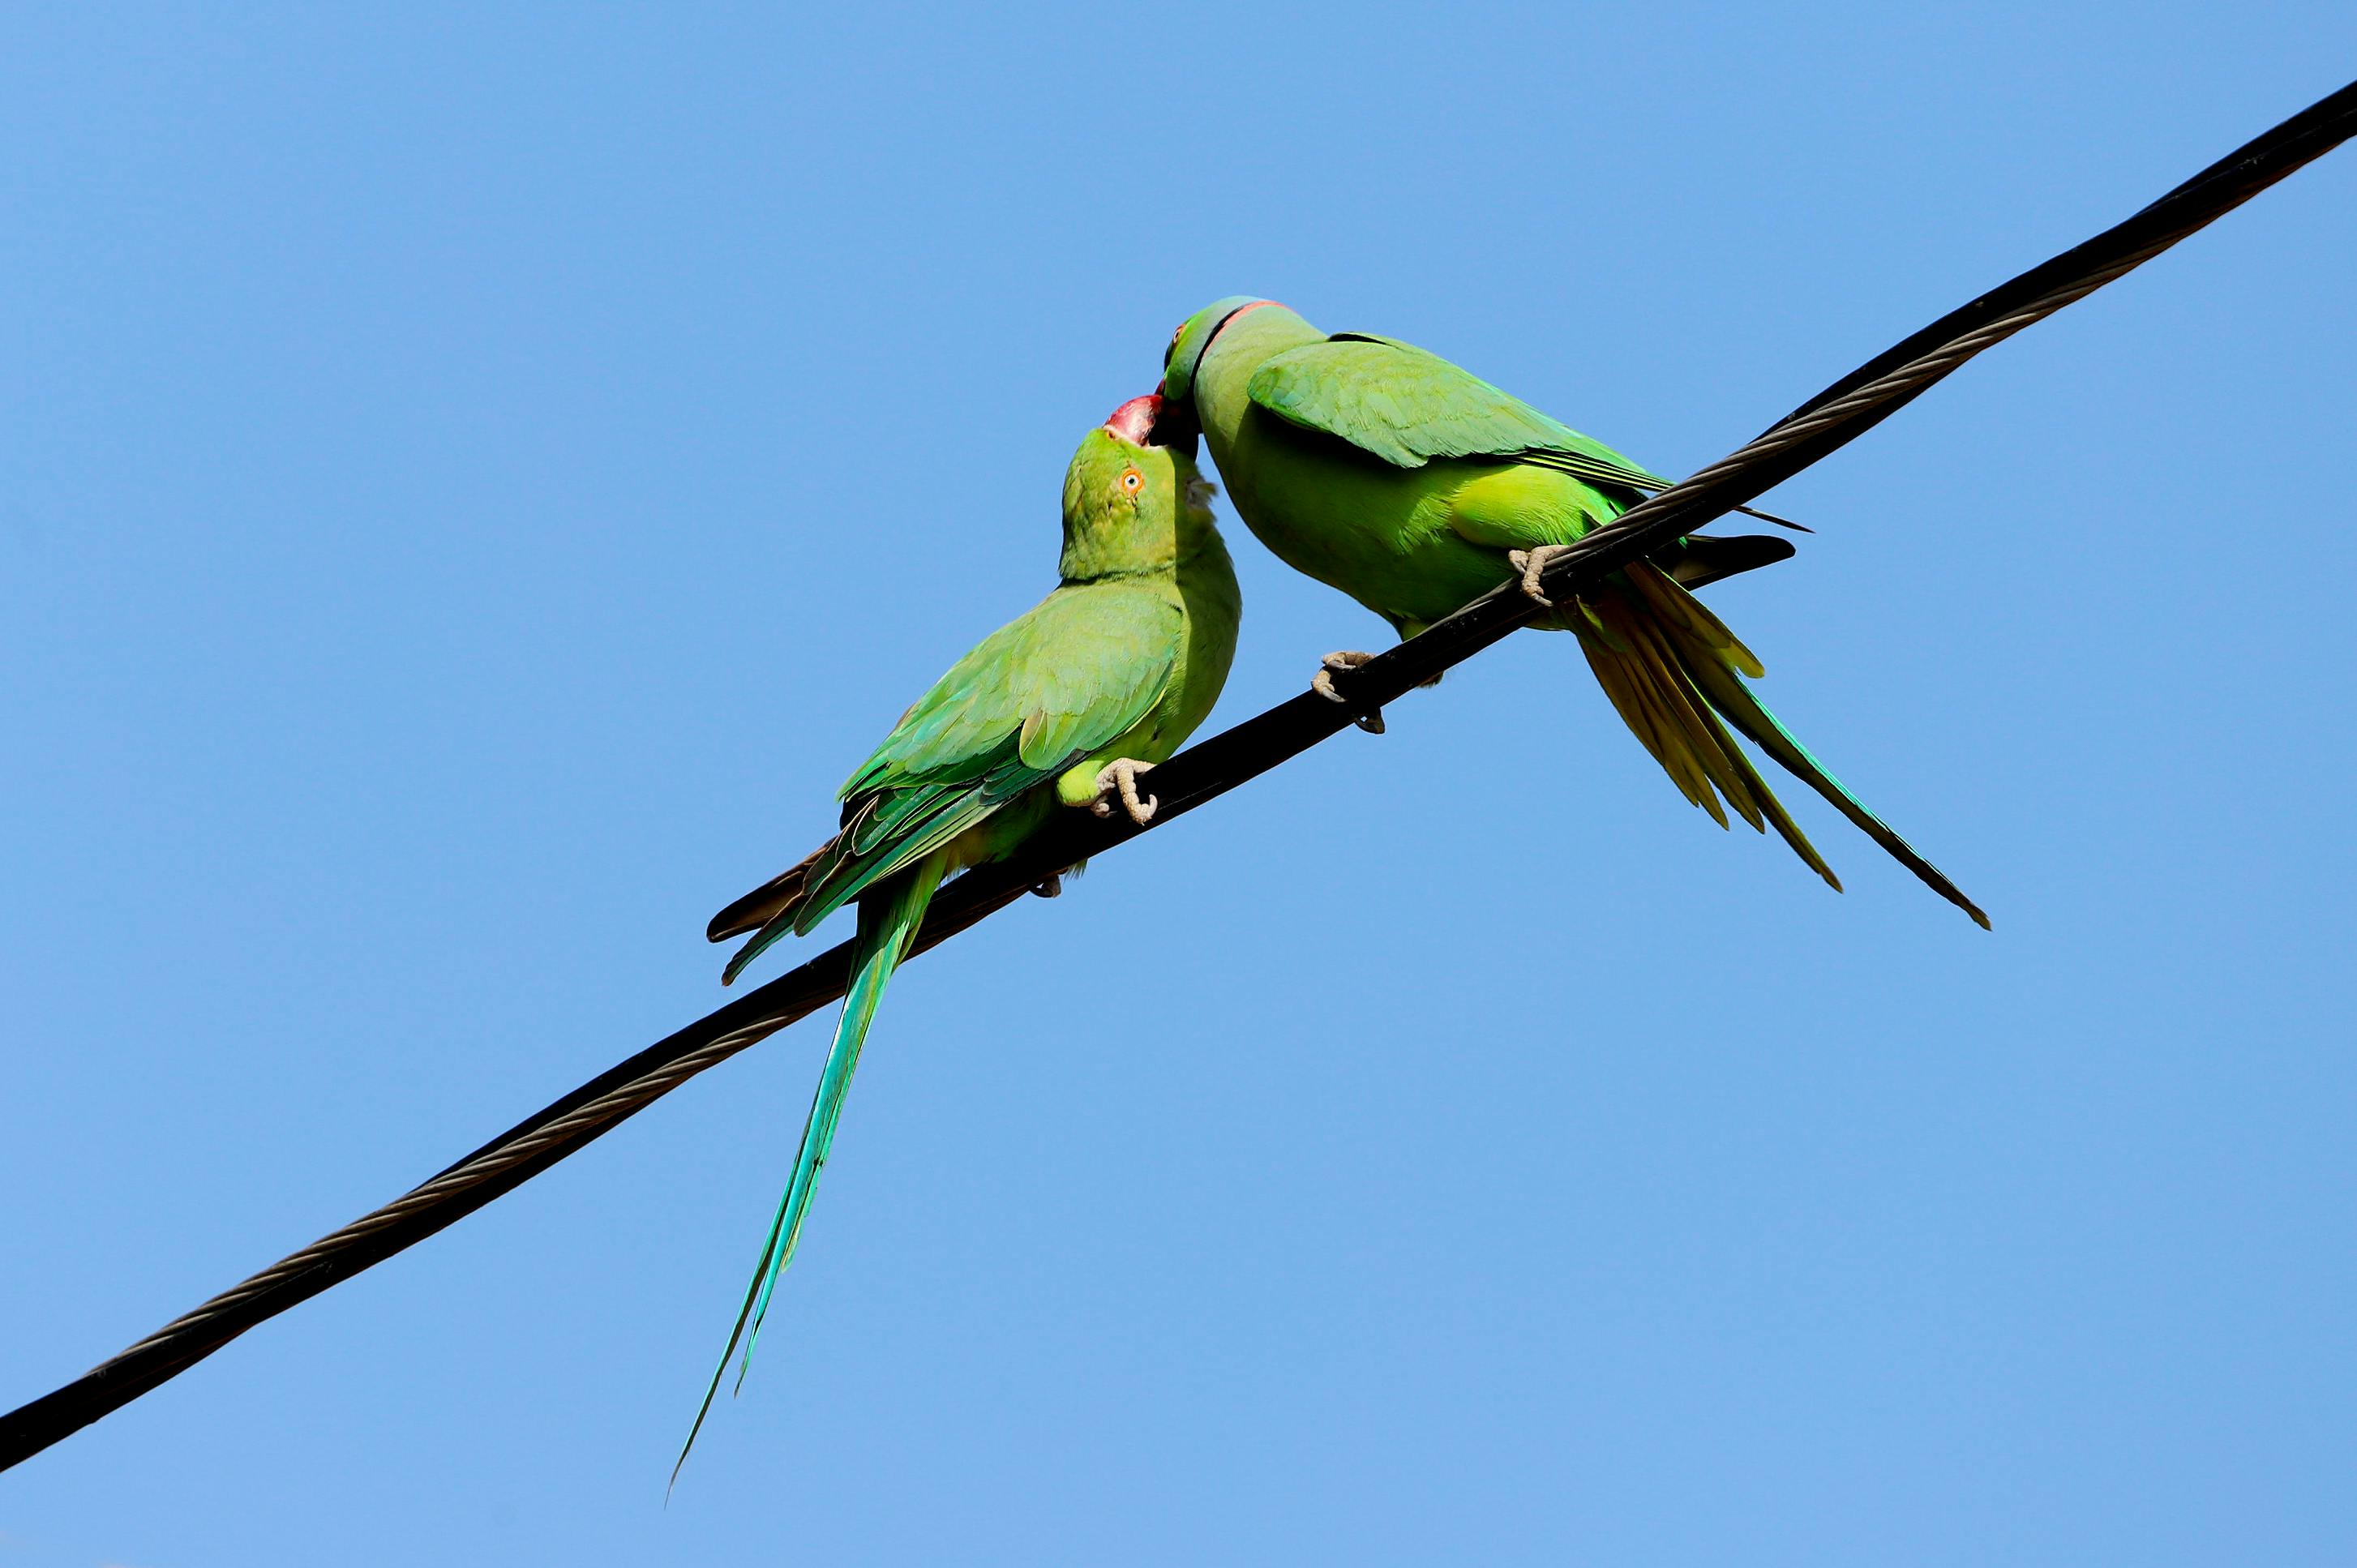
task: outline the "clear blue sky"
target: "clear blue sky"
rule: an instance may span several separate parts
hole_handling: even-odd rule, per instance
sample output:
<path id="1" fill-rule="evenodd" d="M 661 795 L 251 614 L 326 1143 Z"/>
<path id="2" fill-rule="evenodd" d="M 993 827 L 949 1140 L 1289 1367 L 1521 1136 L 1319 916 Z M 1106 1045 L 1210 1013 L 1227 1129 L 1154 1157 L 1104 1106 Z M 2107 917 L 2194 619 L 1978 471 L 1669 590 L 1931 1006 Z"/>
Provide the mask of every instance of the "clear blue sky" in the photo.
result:
<path id="1" fill-rule="evenodd" d="M 1851 891 L 1687 809 L 1613 721 L 1567 639 L 1524 636 L 1343 737 L 913 966 L 886 1002 L 814 1218 L 745 1396 L 720 1408 L 668 1509 L 662 1487 L 788 1165 L 825 1033 L 815 1021 L 730 1064 L 463 1226 L 271 1326 L 0 1482 L 0 1566 L 503 1563 L 2331 1563 L 2357 1557 L 2357 1300 L 2351 591 L 2357 152 L 2346 151 L 1986 360 L 1772 499 L 1818 529 L 1793 564 L 1716 591 L 1792 725 L 1994 914 L 1984 935 L 1810 800 L 1796 806 Z M 934 673 L 1050 582 L 1060 472 L 1079 434 L 1152 381 L 1174 322 L 1237 290 L 1431 346 L 1660 469 L 1697 467 L 1906 331 L 2123 215 L 2357 71 L 2349 6 L 1810 7 L 1735 20 L 1717 7 L 977 8 L 849 7 L 55 7 L 15 12 L 1 71 L 0 982 L 9 1010 L 0 1122 L 0 1403 L 39 1393 L 721 999 L 705 917 L 826 832 L 838 779 Z M 1249 613 L 1222 723 L 1297 691 L 1327 648 L 1377 645 L 1380 625 L 1232 529 Z"/>

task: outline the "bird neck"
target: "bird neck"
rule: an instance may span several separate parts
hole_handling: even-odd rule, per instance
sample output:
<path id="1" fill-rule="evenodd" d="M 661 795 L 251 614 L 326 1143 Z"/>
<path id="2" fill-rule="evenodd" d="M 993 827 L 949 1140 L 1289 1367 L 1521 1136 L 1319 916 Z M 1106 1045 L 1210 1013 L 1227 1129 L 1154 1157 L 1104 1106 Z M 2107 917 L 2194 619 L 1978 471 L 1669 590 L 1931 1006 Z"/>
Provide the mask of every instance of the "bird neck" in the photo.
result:
<path id="1" fill-rule="evenodd" d="M 1172 575 L 1177 562 L 1177 542 L 1168 531 L 1144 532 L 1135 529 L 1083 529 L 1068 533 L 1059 562 L 1060 577 L 1069 585 L 1115 579 Z"/>
<path id="2" fill-rule="evenodd" d="M 1198 368 L 1194 381 L 1196 411 L 1215 460 L 1225 468 L 1226 454 L 1250 408 L 1249 384 L 1254 372 L 1270 358 L 1292 349 L 1324 339 L 1324 335 L 1287 307 L 1268 305 L 1242 313 L 1214 338 Z"/>

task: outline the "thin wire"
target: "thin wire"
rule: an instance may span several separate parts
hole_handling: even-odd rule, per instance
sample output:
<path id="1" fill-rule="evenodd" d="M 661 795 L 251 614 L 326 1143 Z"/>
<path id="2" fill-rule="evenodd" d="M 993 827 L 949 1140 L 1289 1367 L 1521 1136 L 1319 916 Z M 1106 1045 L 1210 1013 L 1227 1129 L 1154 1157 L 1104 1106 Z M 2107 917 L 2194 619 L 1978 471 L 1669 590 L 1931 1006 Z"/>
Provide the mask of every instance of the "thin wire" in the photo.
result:
<path id="1" fill-rule="evenodd" d="M 0 1418 L 0 1470 L 12 1466 L 180 1373 L 248 1329 L 426 1238 L 540 1173 L 692 1078 L 843 995 L 849 965 L 845 943 L 635 1055 L 397 1198 L 221 1294 L 71 1382 Z M 2132 270 L 2357 133 L 2357 84 L 2350 85 L 2263 134 L 2113 229 L 1969 303 L 1845 377 L 1739 450 L 1643 502 L 1551 560 L 1541 579 L 1552 598 L 1572 597 L 1633 559 L 1742 504 L 1860 435 L 1973 357 Z M 1507 584 L 1361 667 L 1335 676 L 1340 705 L 1306 693 L 1189 749 L 1157 770 L 1157 827 L 1310 747 L 1509 633 L 1540 612 L 1535 601 Z M 977 869 L 944 888 L 911 950 L 920 953 L 1005 907 L 1059 868 L 1109 849 L 1142 831 L 1117 814 L 1110 822 L 1071 812 L 1015 862 Z"/>

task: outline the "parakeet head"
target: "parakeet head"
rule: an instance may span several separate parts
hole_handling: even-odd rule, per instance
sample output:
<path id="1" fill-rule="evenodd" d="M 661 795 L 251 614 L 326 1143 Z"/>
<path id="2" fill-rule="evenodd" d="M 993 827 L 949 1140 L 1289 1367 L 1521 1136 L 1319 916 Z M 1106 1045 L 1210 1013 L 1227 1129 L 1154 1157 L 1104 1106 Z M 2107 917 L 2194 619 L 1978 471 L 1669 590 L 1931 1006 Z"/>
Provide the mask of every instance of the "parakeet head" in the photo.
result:
<path id="1" fill-rule="evenodd" d="M 1244 312 L 1276 303 L 1249 295 L 1232 295 L 1217 301 L 1192 315 L 1176 329 L 1166 353 L 1164 378 L 1159 390 L 1162 396 L 1176 403 L 1186 403 L 1191 398 L 1196 372 L 1206 351 L 1223 328 Z"/>
<path id="2" fill-rule="evenodd" d="M 1156 393 L 1125 401 L 1103 424 L 1084 436 L 1069 467 L 1064 484 L 1062 575 L 1069 581 L 1082 581 L 1116 572 L 1168 569 L 1200 547 L 1206 537 L 1215 537 L 1210 505 L 1214 488 L 1201 478 L 1188 447 L 1173 444 L 1165 400 Z"/>

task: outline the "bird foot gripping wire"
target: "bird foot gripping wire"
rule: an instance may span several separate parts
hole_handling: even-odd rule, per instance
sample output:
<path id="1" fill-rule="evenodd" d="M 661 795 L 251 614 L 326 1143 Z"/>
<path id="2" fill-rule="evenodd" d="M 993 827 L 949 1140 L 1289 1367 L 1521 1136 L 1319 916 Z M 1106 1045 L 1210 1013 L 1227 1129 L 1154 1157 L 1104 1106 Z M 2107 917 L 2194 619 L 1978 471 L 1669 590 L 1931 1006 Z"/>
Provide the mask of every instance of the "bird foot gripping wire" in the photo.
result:
<path id="1" fill-rule="evenodd" d="M 1333 674 L 1355 670 L 1372 660 L 1375 656 L 1365 651 L 1343 650 L 1328 653 L 1321 660 L 1319 669 L 1313 677 L 1312 690 L 1319 695 L 1338 703 L 1348 703 L 1348 699 L 1336 690 L 1332 679 Z M 1384 733 L 1385 725 L 1380 708 L 1354 717 L 1352 723 L 1366 732 L 1379 735 Z"/>
<path id="2" fill-rule="evenodd" d="M 1541 580 L 1545 566 L 1557 556 L 1566 553 L 1571 546 L 1549 543 L 1537 546 L 1528 551 L 1515 550 L 1508 553 L 1508 564 L 1522 575 L 1520 585 L 1524 594 L 1541 605 L 1552 607 L 1554 602 L 1545 594 Z"/>
<path id="3" fill-rule="evenodd" d="M 1101 770 L 1096 779 L 1097 799 L 1088 807 L 1093 814 L 1103 819 L 1111 817 L 1116 797 L 1132 822 L 1142 828 L 1150 822 L 1159 804 L 1154 796 L 1140 796 L 1136 782 L 1138 776 L 1152 770 L 1155 765 L 1124 757 L 1115 759 Z"/>

